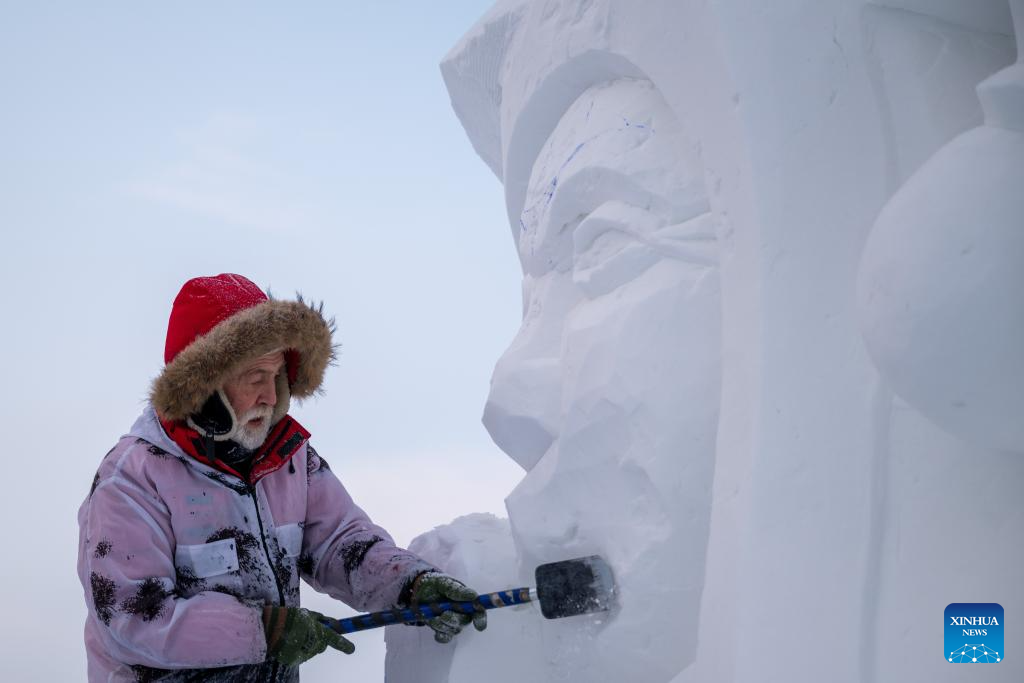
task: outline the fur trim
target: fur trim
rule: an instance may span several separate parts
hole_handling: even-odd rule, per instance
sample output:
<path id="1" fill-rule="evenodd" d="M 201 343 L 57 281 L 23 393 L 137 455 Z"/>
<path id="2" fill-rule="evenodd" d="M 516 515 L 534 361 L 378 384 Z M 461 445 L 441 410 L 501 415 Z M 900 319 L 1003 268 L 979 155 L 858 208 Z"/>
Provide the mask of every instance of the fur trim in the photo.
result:
<path id="1" fill-rule="evenodd" d="M 184 420 L 201 409 L 204 403 L 244 362 L 278 348 L 298 351 L 299 356 L 295 379 L 289 393 L 298 400 L 319 392 L 326 369 L 336 358 L 336 348 L 332 343 L 335 322 L 324 318 L 321 306 L 307 305 L 300 296 L 298 301 L 281 301 L 272 299 L 242 311 L 221 322 L 206 334 L 198 338 L 176 356 L 153 382 L 150 399 L 161 418 L 168 420 Z"/>
<path id="2" fill-rule="evenodd" d="M 288 384 L 287 371 L 283 370 L 276 378 L 276 389 L 277 401 L 270 419 L 270 424 L 275 425 L 286 415 L 290 407 L 291 390 Z"/>

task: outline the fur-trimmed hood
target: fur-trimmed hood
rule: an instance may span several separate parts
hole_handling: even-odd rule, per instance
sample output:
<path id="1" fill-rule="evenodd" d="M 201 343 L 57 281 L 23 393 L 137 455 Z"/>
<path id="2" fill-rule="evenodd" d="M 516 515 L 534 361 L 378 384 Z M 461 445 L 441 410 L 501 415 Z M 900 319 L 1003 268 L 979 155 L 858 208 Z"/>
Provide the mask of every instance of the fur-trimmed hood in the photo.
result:
<path id="1" fill-rule="evenodd" d="M 159 415 L 165 420 L 184 420 L 200 411 L 204 404 L 243 363 L 276 349 L 284 349 L 287 362 L 288 382 L 291 396 L 301 399 L 317 393 L 320 389 L 326 369 L 336 358 L 332 337 L 335 323 L 324 318 L 322 307 L 306 304 L 300 296 L 298 301 L 274 300 L 259 292 L 265 299 L 253 306 L 250 301 L 239 304 L 245 308 L 231 312 L 232 302 L 214 298 L 225 288 L 216 278 L 196 278 L 185 285 L 175 302 L 175 309 L 192 307 L 188 316 L 172 314 L 169 329 L 177 325 L 198 325 L 198 329 L 209 328 L 172 357 L 152 385 L 150 400 Z M 191 284 L 200 280 L 206 281 L 199 292 L 190 292 L 191 300 L 180 304 Z M 199 314 L 222 319 L 210 325 L 196 319 L 197 300 L 203 308 Z M 244 281 L 244 286 L 256 287 L 240 276 L 216 276 L 220 278 L 229 277 Z M 209 287 L 211 280 L 218 286 Z"/>

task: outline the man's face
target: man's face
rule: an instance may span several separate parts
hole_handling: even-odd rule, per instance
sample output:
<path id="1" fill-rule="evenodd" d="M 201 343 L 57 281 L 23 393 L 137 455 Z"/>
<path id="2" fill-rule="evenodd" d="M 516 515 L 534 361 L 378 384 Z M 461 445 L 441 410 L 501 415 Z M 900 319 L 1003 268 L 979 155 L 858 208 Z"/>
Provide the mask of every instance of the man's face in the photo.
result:
<path id="1" fill-rule="evenodd" d="M 233 439 L 244 447 L 253 450 L 262 445 L 271 427 L 270 420 L 277 400 L 276 387 L 276 378 L 285 366 L 285 359 L 282 351 L 275 351 L 260 357 L 242 366 L 239 371 L 226 382 L 223 388 L 238 421 L 238 431 Z"/>

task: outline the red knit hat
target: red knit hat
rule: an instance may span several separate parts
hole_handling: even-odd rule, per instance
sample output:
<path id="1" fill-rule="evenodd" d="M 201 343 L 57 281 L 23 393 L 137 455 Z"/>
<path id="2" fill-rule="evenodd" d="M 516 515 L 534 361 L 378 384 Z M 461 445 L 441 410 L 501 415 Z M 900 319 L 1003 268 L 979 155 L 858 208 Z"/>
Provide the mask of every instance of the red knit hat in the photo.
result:
<path id="1" fill-rule="evenodd" d="M 285 349 L 289 394 L 301 399 L 313 394 L 320 388 L 327 365 L 335 358 L 332 342 L 333 322 L 324 319 L 321 307 L 310 307 L 302 301 L 279 301 L 270 298 L 251 281 L 237 274 L 221 274 L 216 276 L 194 278 L 185 283 L 172 305 L 165 347 L 165 368 L 152 384 L 151 401 L 162 419 L 183 420 L 198 412 L 209 397 L 221 387 L 239 365 L 276 349 Z"/>

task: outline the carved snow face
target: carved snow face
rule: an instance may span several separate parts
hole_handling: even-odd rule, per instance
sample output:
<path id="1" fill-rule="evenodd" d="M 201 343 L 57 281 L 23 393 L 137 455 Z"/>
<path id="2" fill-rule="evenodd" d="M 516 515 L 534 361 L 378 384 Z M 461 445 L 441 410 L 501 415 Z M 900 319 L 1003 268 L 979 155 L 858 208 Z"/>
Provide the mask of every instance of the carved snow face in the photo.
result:
<path id="1" fill-rule="evenodd" d="M 663 378 L 645 375 L 662 356 L 681 353 L 687 338 L 718 339 L 717 305 L 696 318 L 714 329 L 686 329 L 681 340 L 659 333 L 674 324 L 655 304 L 666 305 L 665 294 L 674 290 L 684 295 L 710 273 L 717 277 L 713 233 L 697 150 L 682 132 L 672 112 L 650 82 L 624 79 L 590 87 L 568 108 L 535 161 L 517 233 L 517 243 L 523 270 L 524 319 L 517 335 L 496 366 L 483 421 L 495 442 L 524 468 L 531 469 L 563 433 L 574 405 L 587 412 L 608 401 L 620 407 L 664 394 Z M 717 354 L 717 349 L 703 346 L 690 365 L 706 362 Z"/>
<path id="2" fill-rule="evenodd" d="M 608 681 L 628 678 L 614 644 L 626 634 L 650 633 L 652 650 L 673 652 L 670 658 L 635 676 L 666 681 L 693 659 L 707 540 L 720 385 L 720 294 L 713 225 L 704 191 L 699 155 L 651 82 L 619 79 L 588 89 L 564 113 L 534 163 L 517 238 L 524 275 L 524 319 L 518 334 L 496 367 L 483 421 L 497 444 L 529 472 L 505 500 L 522 568 L 549 561 L 592 554 L 601 555 L 614 566 L 622 608 L 599 633 L 551 621 L 542 625 L 546 658 L 569 671 L 601 671 Z M 671 613 L 652 615 L 649 604 L 674 604 Z"/>

